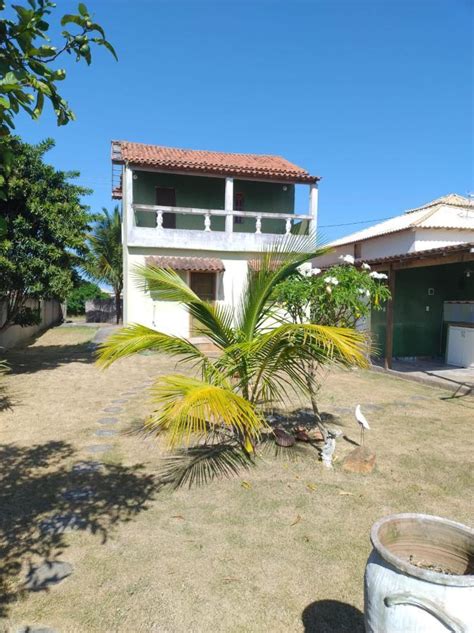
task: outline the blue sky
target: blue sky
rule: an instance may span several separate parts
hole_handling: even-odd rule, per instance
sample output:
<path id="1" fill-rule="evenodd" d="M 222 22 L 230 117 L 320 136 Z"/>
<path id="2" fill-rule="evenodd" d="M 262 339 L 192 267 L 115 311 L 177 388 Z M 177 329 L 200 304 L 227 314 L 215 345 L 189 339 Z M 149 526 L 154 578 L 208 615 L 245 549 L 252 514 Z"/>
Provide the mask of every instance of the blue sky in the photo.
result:
<path id="1" fill-rule="evenodd" d="M 134 0 L 89 0 L 86 4 L 105 29 L 119 56 L 118 64 L 105 51 L 97 50 L 91 67 L 64 62 L 69 75 L 62 89 L 78 119 L 66 127 L 57 128 L 49 111 L 37 123 L 20 116 L 16 131 L 30 143 L 52 135 L 57 146 L 49 155 L 50 162 L 64 170 L 77 169 L 82 173 L 80 183 L 95 189 L 88 201 L 93 210 L 110 205 L 110 139 L 123 139 L 181 147 L 227 151 L 280 154 L 320 176 L 320 224 L 325 238 L 332 239 L 368 225 L 326 227 L 388 217 L 452 191 L 464 195 L 473 190 L 472 2 L 468 0 L 249 0 Z M 298 195 L 299 212 L 307 212 L 306 187 Z M 72 10 L 76 3 L 58 0 L 58 14 Z"/>

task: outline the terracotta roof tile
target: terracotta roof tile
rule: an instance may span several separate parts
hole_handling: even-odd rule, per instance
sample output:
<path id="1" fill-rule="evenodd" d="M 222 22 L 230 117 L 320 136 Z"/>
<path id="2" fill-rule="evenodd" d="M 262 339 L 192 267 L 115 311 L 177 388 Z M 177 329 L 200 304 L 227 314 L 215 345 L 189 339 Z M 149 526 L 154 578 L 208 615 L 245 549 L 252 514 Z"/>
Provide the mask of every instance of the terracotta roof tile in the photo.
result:
<path id="1" fill-rule="evenodd" d="M 244 178 L 249 177 L 257 177 L 265 179 L 299 183 L 313 183 L 320 179 L 316 176 L 311 176 L 309 172 L 279 156 L 268 155 L 246 154 L 172 148 L 168 147 L 123 141 L 112 141 L 112 161 L 154 167 L 170 171 L 198 172 L 202 174 L 219 174 Z"/>
<path id="2" fill-rule="evenodd" d="M 146 258 L 146 265 L 162 268 L 170 268 L 177 271 L 208 272 L 221 272 L 225 271 L 225 267 L 221 259 L 215 258 L 189 257 L 167 256 L 150 256 Z"/>

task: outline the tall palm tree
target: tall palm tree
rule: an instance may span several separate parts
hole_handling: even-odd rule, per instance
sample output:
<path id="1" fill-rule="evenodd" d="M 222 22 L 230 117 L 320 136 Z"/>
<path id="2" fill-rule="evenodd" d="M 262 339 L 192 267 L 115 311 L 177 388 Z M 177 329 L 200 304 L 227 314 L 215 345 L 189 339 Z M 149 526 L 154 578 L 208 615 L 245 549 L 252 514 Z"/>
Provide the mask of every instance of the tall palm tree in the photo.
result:
<path id="1" fill-rule="evenodd" d="M 310 251 L 293 237 L 261 254 L 256 272 L 248 272 L 247 285 L 239 308 L 235 313 L 227 306 L 210 303 L 199 298 L 174 270 L 149 266 L 139 267 L 136 271 L 138 282 L 160 299 L 180 302 L 199 325 L 198 333 L 207 336 L 217 349 L 217 355 L 209 356 L 187 339 L 159 332 L 139 324 L 131 324 L 110 337 L 100 348 L 98 362 L 105 367 L 117 360 L 145 350 L 152 350 L 176 357 L 183 363 L 192 363 L 198 371 L 198 377 L 176 374 L 158 377 L 152 389 L 157 408 L 147 423 L 148 429 L 158 432 L 166 430 L 171 446 L 205 438 L 211 433 L 232 438 L 247 456 L 251 456 L 262 432 L 267 426 L 264 414 L 266 408 L 286 401 L 290 391 L 296 390 L 308 394 L 307 377 L 302 369 L 302 363 L 313 361 L 324 364 L 331 363 L 364 366 L 366 362 L 366 343 L 363 335 L 351 329 L 314 324 L 289 322 L 272 298 L 276 285 L 297 271 L 300 265 L 322 253 L 321 249 Z"/>
<path id="2" fill-rule="evenodd" d="M 114 292 L 116 309 L 116 322 L 119 323 L 121 318 L 121 295 L 123 287 L 123 268 L 121 214 L 117 204 L 113 211 L 103 208 L 93 228 L 93 233 L 88 236 L 88 252 L 84 267 L 87 274 L 96 281 L 106 283 L 112 287 Z"/>

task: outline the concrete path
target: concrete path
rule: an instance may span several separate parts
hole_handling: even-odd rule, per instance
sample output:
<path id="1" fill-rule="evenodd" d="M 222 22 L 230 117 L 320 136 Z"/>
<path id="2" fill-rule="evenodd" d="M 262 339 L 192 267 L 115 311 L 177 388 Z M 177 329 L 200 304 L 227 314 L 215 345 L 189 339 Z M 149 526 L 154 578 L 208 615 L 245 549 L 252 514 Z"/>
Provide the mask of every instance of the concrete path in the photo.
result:
<path id="1" fill-rule="evenodd" d="M 430 360 L 407 361 L 395 360 L 394 359 L 391 370 L 385 370 L 381 365 L 372 365 L 374 371 L 384 372 L 402 378 L 445 389 L 453 393 L 454 397 L 463 396 L 474 395 L 474 368 L 464 368 L 451 366 L 438 362 Z"/>

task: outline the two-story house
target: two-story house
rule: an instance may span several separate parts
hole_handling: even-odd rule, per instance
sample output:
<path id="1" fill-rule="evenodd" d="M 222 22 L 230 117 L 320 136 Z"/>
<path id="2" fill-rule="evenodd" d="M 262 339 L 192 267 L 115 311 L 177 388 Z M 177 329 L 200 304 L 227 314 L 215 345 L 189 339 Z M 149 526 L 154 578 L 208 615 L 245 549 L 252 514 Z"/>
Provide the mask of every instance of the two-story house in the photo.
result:
<path id="1" fill-rule="evenodd" d="M 112 161 L 115 174 L 112 197 L 123 200 L 124 296 L 124 324 L 138 322 L 167 333 L 184 336 L 193 334 L 187 311 L 175 303 L 156 300 L 137 285 L 134 275 L 136 265 L 154 264 L 176 270 L 200 297 L 236 308 L 239 304 L 249 269 L 264 247 L 289 234 L 312 234 L 316 230 L 319 178 L 279 156 L 228 153 L 179 149 L 115 140 L 112 144 Z M 301 184 L 309 187 L 309 211 L 303 215 L 295 213 L 295 186 Z"/>

